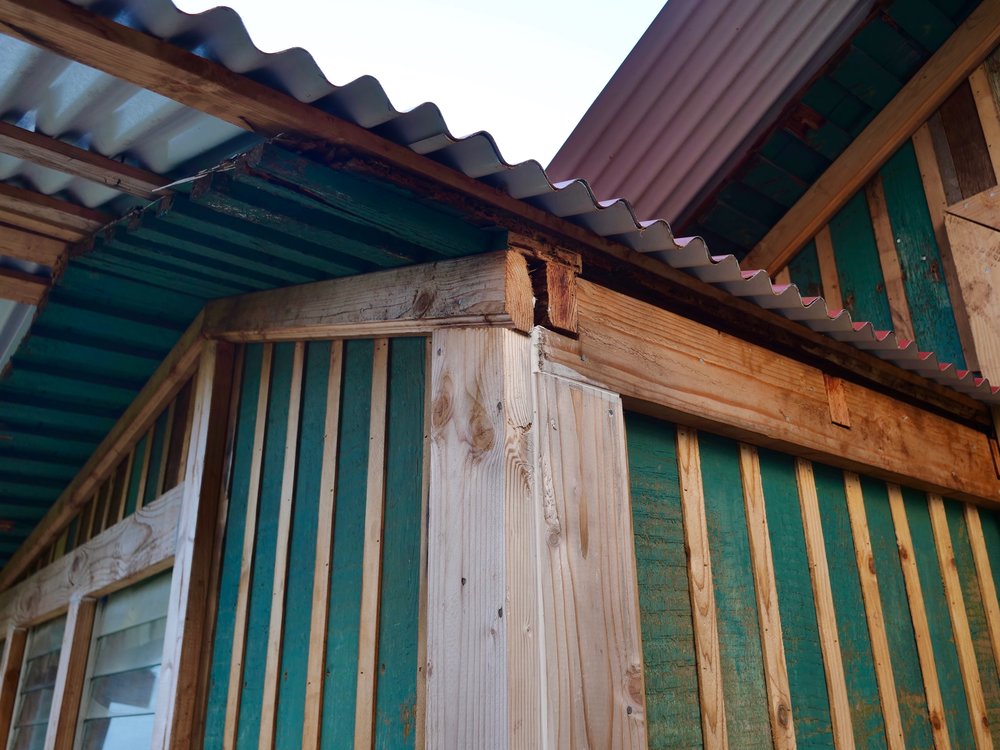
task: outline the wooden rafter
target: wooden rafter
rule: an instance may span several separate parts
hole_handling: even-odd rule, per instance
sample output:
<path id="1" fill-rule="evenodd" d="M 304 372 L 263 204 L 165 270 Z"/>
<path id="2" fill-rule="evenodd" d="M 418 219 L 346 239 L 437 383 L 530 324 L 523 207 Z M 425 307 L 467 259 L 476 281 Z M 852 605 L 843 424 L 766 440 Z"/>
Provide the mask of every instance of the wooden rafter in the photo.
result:
<path id="1" fill-rule="evenodd" d="M 49 286 L 49 279 L 45 277 L 31 274 L 8 268 L 0 268 L 0 299 L 5 299 L 32 305 L 39 304 Z"/>
<path id="2" fill-rule="evenodd" d="M 151 172 L 125 164 L 92 151 L 86 150 L 40 133 L 29 131 L 8 123 L 0 122 L 0 152 L 67 174 L 89 180 L 137 197 L 148 198 L 154 195 L 154 190 L 167 184 L 167 180 Z"/>
<path id="3" fill-rule="evenodd" d="M 15 259 L 54 267 L 66 253 L 67 243 L 32 232 L 25 231 L 0 223 L 0 254 Z"/>
<path id="4" fill-rule="evenodd" d="M 974 70 L 1000 41 L 1000 2 L 983 2 L 903 88 L 751 251 L 746 260 L 748 267 L 765 268 L 772 274 L 781 269 L 833 216 L 850 198 L 868 182 L 888 159 Z"/>
<path id="5" fill-rule="evenodd" d="M 59 239 L 70 241 L 82 239 L 114 219 L 111 215 L 6 183 L 0 183 L 0 221 L 10 224 L 23 229 Z"/>

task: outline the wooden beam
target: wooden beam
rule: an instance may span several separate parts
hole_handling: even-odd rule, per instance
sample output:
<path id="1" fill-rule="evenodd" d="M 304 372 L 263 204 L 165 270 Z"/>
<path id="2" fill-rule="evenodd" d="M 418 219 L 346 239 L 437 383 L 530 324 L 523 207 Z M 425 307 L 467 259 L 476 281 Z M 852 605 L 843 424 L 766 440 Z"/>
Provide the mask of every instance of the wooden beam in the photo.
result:
<path id="1" fill-rule="evenodd" d="M 696 431 L 681 427 L 677 428 L 677 459 L 686 555 L 688 564 L 688 584 L 692 610 L 694 641 L 698 680 L 700 712 L 703 742 L 706 750 L 724 750 L 729 747 L 721 669 L 717 617 L 699 451 Z"/>
<path id="2" fill-rule="evenodd" d="M 155 190 L 166 185 L 168 181 L 156 174 L 107 157 L 96 152 L 81 148 L 37 132 L 29 131 L 7 122 L 0 122 L 0 152 L 66 174 L 88 180 L 127 194 L 142 198 L 152 198 Z"/>
<path id="3" fill-rule="evenodd" d="M 1000 41 L 1000 3 L 986 2 L 978 6 L 926 63 L 752 250 L 743 264 L 749 268 L 765 268 L 772 274 L 784 266 L 836 213 L 849 199 L 869 181 L 889 158 L 945 100 L 985 58 Z"/>
<path id="4" fill-rule="evenodd" d="M 996 666 L 1000 671 L 1000 610 L 994 576 L 983 532 L 979 511 L 975 506 L 965 504 L 965 516 L 970 546 L 974 559 L 981 597 Z"/>
<path id="5" fill-rule="evenodd" d="M 995 473 L 987 434 L 845 380 L 843 388 L 853 426 L 848 431 L 830 422 L 824 372 L 660 309 L 581 280 L 577 285 L 580 319 L 578 340 L 536 328 L 540 347 L 538 366 L 540 370 L 608 388 L 630 399 L 638 410 L 755 444 L 916 487 L 928 488 L 1000 508 L 1000 484 Z"/>
<path id="6" fill-rule="evenodd" d="M 893 328 L 897 336 L 910 340 L 914 340 L 914 331 L 899 256 L 887 207 L 881 175 L 877 175 L 865 188 L 867 202 L 872 222 Z"/>
<path id="7" fill-rule="evenodd" d="M 76 734 L 77 720 L 84 684 L 97 601 L 91 597 L 79 598 L 73 597 L 69 606 L 53 691 L 52 704 L 44 746 L 46 750 L 72 750 Z"/>
<path id="8" fill-rule="evenodd" d="M 210 590 L 214 583 L 211 574 L 216 536 L 216 525 L 226 489 L 224 485 L 224 461 L 229 424 L 230 392 L 233 381 L 233 347 L 213 341 L 203 348 L 191 397 L 193 408 L 184 479 L 168 610 L 151 747 L 161 750 L 198 745 L 192 734 L 196 714 L 202 709 L 206 686 L 200 683 L 201 663 L 208 658 L 209 631 L 214 613 L 209 605 Z"/>
<path id="9" fill-rule="evenodd" d="M 59 265 L 66 256 L 67 244 L 39 234 L 24 231 L 13 227 L 0 224 L 0 254 L 14 259 L 37 263 L 51 267 Z"/>
<path id="10" fill-rule="evenodd" d="M 0 182 L 0 209 L 61 229 L 77 233 L 82 238 L 117 218 L 109 214 L 13 185 Z"/>
<path id="11" fill-rule="evenodd" d="M 504 251 L 462 259 L 450 260 L 248 294 L 211 302 L 206 308 L 206 335 L 233 341 L 294 341 L 351 337 L 420 334 L 444 326 L 498 325 L 528 332 L 533 324 L 533 296 L 525 258 L 516 252 Z"/>
<path id="12" fill-rule="evenodd" d="M 11 268 L 0 268 L 0 298 L 11 300 L 15 302 L 38 306 L 45 297 L 51 283 L 49 278 L 16 270 Z"/>
<path id="13" fill-rule="evenodd" d="M 142 434 L 150 428 L 161 411 L 173 398 L 197 367 L 202 343 L 202 318 L 200 314 L 179 340 L 135 399 L 73 480 L 60 496 L 21 547 L 0 571 L 0 591 L 6 589 L 25 571 L 35 558 L 55 540 L 105 479 L 128 453 Z"/>

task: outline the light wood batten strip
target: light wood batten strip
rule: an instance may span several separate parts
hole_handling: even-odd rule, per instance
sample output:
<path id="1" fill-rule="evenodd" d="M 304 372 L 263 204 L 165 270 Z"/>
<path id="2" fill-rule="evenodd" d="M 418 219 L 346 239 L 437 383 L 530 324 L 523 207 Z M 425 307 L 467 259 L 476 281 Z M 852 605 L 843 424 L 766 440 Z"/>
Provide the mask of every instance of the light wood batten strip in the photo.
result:
<path id="1" fill-rule="evenodd" d="M 677 431 L 677 452 L 685 542 L 687 548 L 689 588 L 692 608 L 703 739 L 706 750 L 729 748 L 721 670 L 716 607 L 701 472 L 700 454 L 696 431 L 678 426 Z"/>
<path id="2" fill-rule="evenodd" d="M 269 750 L 273 747 L 280 678 L 281 656 L 284 633 L 285 595 L 287 584 L 289 546 L 295 490 L 296 467 L 302 394 L 302 387 L 305 343 L 299 342 L 294 345 L 291 377 L 280 503 L 276 535 L 274 568 L 271 598 L 259 736 L 259 747 L 263 750 Z"/>
<path id="3" fill-rule="evenodd" d="M 382 539 L 384 521 L 387 399 L 389 346 L 387 339 L 376 339 L 374 346 L 366 496 L 365 533 L 363 554 L 358 647 L 358 664 L 354 745 L 357 750 L 372 748 L 374 739 L 374 714 L 377 665 L 379 608 L 381 587 Z"/>
<path id="4" fill-rule="evenodd" d="M 0 225 L 0 254 L 10 257 L 51 267 L 56 266 L 67 252 L 67 244 L 63 242 L 31 232 L 24 231 L 5 225 Z"/>
<path id="5" fill-rule="evenodd" d="M 5 627 L 5 635 L 3 652 L 0 661 L 0 741 L 6 741 L 9 735 L 16 701 L 17 691 L 23 660 L 27 633 L 26 629 L 14 627 L 12 623 Z"/>
<path id="6" fill-rule="evenodd" d="M 116 522 L 120 522 L 124 518 L 127 505 L 127 501 L 135 456 L 135 450 L 133 446 L 124 460 L 124 471 L 122 484 L 118 498 L 116 499 L 117 507 L 117 513 Z"/>
<path id="7" fill-rule="evenodd" d="M 832 731 L 836 750 L 852 750 L 855 746 L 848 694 L 837 625 L 817 492 L 811 463 L 801 459 L 796 459 L 796 473 L 805 541 L 811 581 L 815 602 L 821 649 L 824 663 L 826 683 L 830 704 Z"/>
<path id="8" fill-rule="evenodd" d="M 468 258 L 454 259 L 248 294 L 211 302 L 206 307 L 206 335 L 233 341 L 280 341 L 424 334 L 438 327 L 477 326 L 511 327 L 527 333 L 534 322 L 534 299 L 525 257 L 513 251 L 501 251 Z"/>
<path id="9" fill-rule="evenodd" d="M 888 746 L 892 750 L 904 750 L 905 744 L 882 607 L 862 490 L 859 477 L 852 472 L 844 472 L 845 492 L 868 628 Z"/>
<path id="10" fill-rule="evenodd" d="M 145 503 L 145 494 L 150 468 L 155 431 L 155 423 L 146 433 L 141 466 L 140 469 L 136 501 L 136 509 L 142 508 Z M 150 501 L 155 498 L 149 498 Z"/>
<path id="11" fill-rule="evenodd" d="M 53 690 L 51 708 L 44 746 L 45 750 L 73 750 L 77 719 L 83 687 L 97 601 L 92 598 L 75 598 L 70 602 Z"/>
<path id="12" fill-rule="evenodd" d="M 843 301 L 831 232 L 828 225 L 824 225 L 815 236 L 815 243 L 817 251 L 817 258 L 820 272 L 823 295 L 829 310 L 843 309 Z"/>
<path id="13" fill-rule="evenodd" d="M 943 501 L 939 495 L 930 494 L 928 500 L 931 524 L 952 625 L 955 644 L 966 695 L 973 733 L 978 750 L 986 750 L 993 747 L 984 697 L 963 595 L 954 555 L 953 546 Z"/>
<path id="14" fill-rule="evenodd" d="M 421 501 L 421 535 L 419 563 L 420 567 L 418 601 L 418 628 L 417 651 L 418 676 L 416 686 L 415 750 L 425 750 L 426 684 L 427 644 L 427 591 L 428 527 L 427 527 L 430 479 L 430 448 L 432 393 L 430 372 L 432 372 L 432 342 L 428 336 L 425 343 L 425 378 L 423 451 Z M 533 601 L 537 608 L 537 596 Z"/>
<path id="15" fill-rule="evenodd" d="M 165 483 L 167 478 L 166 474 L 176 408 L 176 400 L 169 405 L 165 421 L 164 433 L 162 439 L 162 448 L 156 481 L 155 490 L 155 497 L 159 497 L 163 492 L 165 488 Z"/>
<path id="16" fill-rule="evenodd" d="M 969 74 L 969 82 L 987 146 L 991 164 L 995 175 L 1000 179 L 1000 119 L 985 65 L 980 65 Z"/>
<path id="17" fill-rule="evenodd" d="M 754 582 L 769 708 L 769 716 L 774 750 L 796 748 L 796 740 L 789 682 L 786 663 L 778 599 L 758 453 L 756 448 L 740 443 L 740 466 Z"/>
<path id="18" fill-rule="evenodd" d="M 236 747 L 241 695 L 241 690 L 248 622 L 247 622 L 261 484 L 261 480 L 273 354 L 273 345 L 265 344 L 263 348 L 250 473 L 242 554 L 232 646 L 232 654 L 228 686 L 223 743 L 224 750 L 231 750 Z"/>
<path id="19" fill-rule="evenodd" d="M 998 603 L 997 593 L 988 553 L 986 549 L 981 520 L 978 509 L 974 506 L 965 504 L 965 516 L 970 545 L 973 555 L 993 652 L 998 672 L 1000 672 L 1000 603 Z"/>
<path id="20" fill-rule="evenodd" d="M 1000 3 L 986 2 L 977 7 L 922 67 L 755 247 L 747 257 L 748 268 L 766 268 L 772 273 L 785 265 L 879 169 L 918 127 L 928 119 L 973 69 L 981 63 L 1000 40 Z"/>
<path id="21" fill-rule="evenodd" d="M 866 198 L 871 218 L 892 321 L 893 329 L 898 336 L 913 340 L 914 334 L 911 316 L 893 230 L 887 207 L 881 175 L 876 175 L 865 187 Z"/>
<path id="22" fill-rule="evenodd" d="M 936 750 L 950 750 L 950 741 L 926 611 L 904 500 L 899 485 L 887 484 L 888 496 L 911 617 L 927 702 L 929 718 Z"/>
<path id="23" fill-rule="evenodd" d="M 316 537 L 316 549 L 309 642 L 309 655 L 305 696 L 302 750 L 319 750 L 328 624 L 330 577 L 336 504 L 337 462 L 343 358 L 343 340 L 331 341 L 324 434 L 324 438 Z"/>

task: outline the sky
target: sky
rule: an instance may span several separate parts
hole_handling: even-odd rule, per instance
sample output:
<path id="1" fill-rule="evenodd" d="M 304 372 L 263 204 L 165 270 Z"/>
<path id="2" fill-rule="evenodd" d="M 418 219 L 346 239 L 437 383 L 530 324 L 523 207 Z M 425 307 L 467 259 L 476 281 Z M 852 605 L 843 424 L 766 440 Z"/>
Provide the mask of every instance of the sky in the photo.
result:
<path id="1" fill-rule="evenodd" d="M 663 5 L 664 0 L 622 0 L 616 4 L 591 0 L 384 0 L 230 0 L 226 3 L 241 15 L 255 44 L 267 53 L 298 46 L 310 51 L 333 84 L 345 84 L 366 73 L 379 79 L 397 110 L 407 110 L 427 100 L 438 104 L 453 134 L 460 137 L 483 129 L 493 134 L 504 157 L 513 164 L 533 157 L 546 166 Z M 220 4 L 219 0 L 174 0 L 184 12 L 200 12 Z"/>

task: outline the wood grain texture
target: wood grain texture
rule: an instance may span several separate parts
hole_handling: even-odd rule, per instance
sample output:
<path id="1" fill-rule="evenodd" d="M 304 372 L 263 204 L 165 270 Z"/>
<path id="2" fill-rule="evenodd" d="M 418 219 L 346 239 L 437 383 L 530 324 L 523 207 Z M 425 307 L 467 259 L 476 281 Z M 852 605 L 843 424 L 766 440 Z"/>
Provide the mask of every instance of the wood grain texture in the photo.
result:
<path id="1" fill-rule="evenodd" d="M 747 257 L 748 267 L 765 268 L 773 272 L 783 267 L 794 254 L 826 224 L 836 211 L 870 179 L 882 165 L 944 101 L 952 92 L 986 56 L 1000 40 L 1000 7 L 986 2 L 973 11 L 921 69 L 901 90 L 755 247 Z"/>
<path id="2" fill-rule="evenodd" d="M 942 498 L 933 494 L 927 497 L 932 528 L 954 636 L 976 747 L 980 750 L 993 747 L 984 697 L 961 586 L 956 565 L 951 536 Z"/>
<path id="3" fill-rule="evenodd" d="M 72 750 L 76 734 L 77 720 L 84 684 L 96 608 L 96 600 L 92 598 L 74 598 L 70 601 L 52 696 L 52 708 L 49 714 L 49 722 L 44 745 L 45 750 Z"/>
<path id="4" fill-rule="evenodd" d="M 799 458 L 796 462 L 796 473 L 804 535 L 815 604 L 829 700 L 834 742 L 837 750 L 853 750 L 855 743 L 838 629 L 817 492 L 812 465 Z"/>
<path id="5" fill-rule="evenodd" d="M 968 81 L 963 81 L 945 101 L 939 109 L 942 127 L 955 169 L 955 174 L 962 196 L 968 196 L 976 194 L 997 184 L 979 115 L 977 103 Z"/>
<path id="6" fill-rule="evenodd" d="M 308 651 L 309 661 L 307 670 L 302 742 L 302 750 L 319 750 L 323 698 L 325 654 L 328 625 L 330 578 L 336 498 L 335 494 L 337 477 L 338 429 L 340 418 L 341 387 L 343 368 L 343 341 L 335 341 L 331 343 L 323 444 L 322 472 L 320 480 L 320 494 L 316 533 L 316 548 Z"/>
<path id="7" fill-rule="evenodd" d="M 38 306 L 45 298 L 51 283 L 47 277 L 24 272 L 11 268 L 2 268 L 0 272 L 0 298 L 23 304 Z"/>
<path id="8" fill-rule="evenodd" d="M 206 331 L 209 336 L 236 341 L 284 341 L 424 333 L 441 326 L 493 325 L 527 331 L 533 323 L 533 298 L 525 258 L 516 252 L 503 251 L 467 258 L 444 261 L 254 293 L 209 303 L 206 309 Z"/>
<path id="9" fill-rule="evenodd" d="M 877 176 L 865 186 L 865 192 L 872 223 L 874 234 L 894 331 L 897 335 L 910 340 L 914 339 L 913 326 L 899 259 L 896 249 L 893 231 L 886 204 L 881 176 Z"/>
<path id="10" fill-rule="evenodd" d="M 677 427 L 677 452 L 685 541 L 688 558 L 688 576 L 694 626 L 694 637 L 701 703 L 701 718 L 704 747 L 709 750 L 728 747 L 725 702 L 720 664 L 720 648 L 717 623 L 716 602 L 713 585 L 712 567 L 705 510 L 699 449 L 696 432 L 687 428 Z"/>
<path id="11" fill-rule="evenodd" d="M 822 294 L 830 310 L 838 310 L 844 307 L 835 255 L 833 242 L 828 224 L 819 230 L 814 239 L 817 251 L 817 257 L 822 287 Z"/>
<path id="12" fill-rule="evenodd" d="M 389 343 L 387 339 L 377 339 L 374 343 L 366 496 L 361 592 L 361 606 L 359 622 L 356 702 L 355 707 L 354 744 L 356 748 L 370 748 L 374 739 L 374 719 L 375 689 L 378 666 L 378 628 L 382 565 L 382 540 L 384 524 L 386 465 L 387 395 Z"/>
<path id="13" fill-rule="evenodd" d="M 796 747 L 796 737 L 778 599 L 759 459 L 756 448 L 741 443 L 740 448 L 740 463 L 746 520 L 748 532 L 764 666 L 765 681 L 767 689 L 772 740 L 775 749 Z"/>
<path id="14" fill-rule="evenodd" d="M 541 606 L 543 618 L 548 736 L 551 747 L 637 748 L 646 746 L 645 708 L 637 585 L 622 408 L 617 395 L 543 374 L 535 375 L 538 466 L 537 502 L 542 509 Z"/>
<path id="15" fill-rule="evenodd" d="M 988 151 L 990 162 L 995 176 L 1000 174 L 1000 118 L 987 71 L 985 65 L 980 65 L 971 72 L 968 79 Z"/>
<path id="16" fill-rule="evenodd" d="M 824 383 L 826 390 L 829 407 L 830 421 L 834 424 L 849 429 L 851 425 L 850 410 L 847 401 L 843 379 L 824 373 Z"/>
<path id="17" fill-rule="evenodd" d="M 422 447 L 423 453 L 420 518 L 424 520 L 420 543 L 417 639 L 417 677 L 416 688 L 414 746 L 415 750 L 426 750 L 426 714 L 427 654 L 428 530 L 427 525 L 429 502 L 430 470 L 431 403 L 432 340 L 428 337 L 425 341 L 424 371 L 425 387 L 423 410 L 423 434 Z M 533 700 L 524 716 L 529 719 L 520 723 L 525 735 L 537 737 L 537 731 L 532 731 L 533 719 L 540 713 L 534 709 L 539 704 L 539 700 Z M 517 654 L 517 644 L 508 653 Z M 537 600 L 529 595 L 530 604 L 535 604 Z M 515 604 L 513 611 L 519 611 Z"/>
<path id="18" fill-rule="evenodd" d="M 67 254 L 67 244 L 32 232 L 28 232 L 4 225 L 0 225 L 0 253 L 6 256 L 51 267 L 57 266 Z"/>
<path id="19" fill-rule="evenodd" d="M 2 656 L 0 660 L 0 737 L 5 738 L 9 737 L 17 695 L 17 689 L 21 672 L 28 630 L 8 624 L 5 629 L 5 635 Z"/>
<path id="20" fill-rule="evenodd" d="M 948 750 L 951 746 L 945 715 L 945 709 L 941 693 L 933 646 L 910 529 L 903 497 L 899 486 L 890 484 L 888 488 L 889 505 L 892 516 L 899 556 L 906 588 L 907 597 L 927 703 L 930 724 L 936 750 Z"/>
<path id="21" fill-rule="evenodd" d="M 982 604 L 989 634 L 994 660 L 998 671 L 1000 671 L 1000 608 L 994 576 L 986 546 L 980 514 L 976 507 L 966 504 L 964 508 L 966 524 L 977 577 L 982 598 Z"/>
<path id="22" fill-rule="evenodd" d="M 576 341 L 539 328 L 539 369 L 617 391 L 640 411 L 680 421 L 744 441 L 853 470 L 862 470 L 888 481 L 902 481 L 921 488 L 944 487 L 950 493 L 995 504 L 1000 495 L 987 435 L 850 382 L 843 383 L 853 425 L 849 431 L 830 423 L 823 373 L 792 359 L 785 358 L 682 317 L 581 280 L 577 282 L 581 329 Z M 637 328 L 635 320 L 644 320 L 646 325 Z"/>

